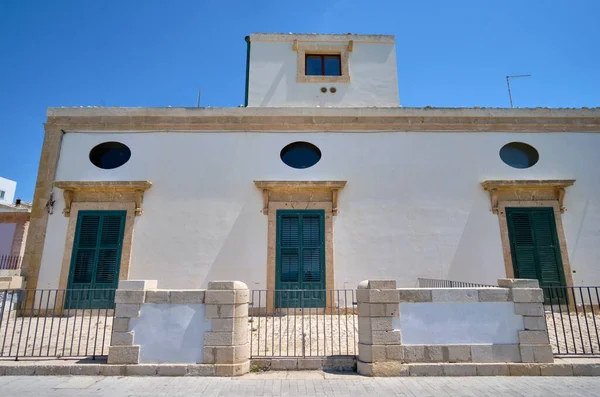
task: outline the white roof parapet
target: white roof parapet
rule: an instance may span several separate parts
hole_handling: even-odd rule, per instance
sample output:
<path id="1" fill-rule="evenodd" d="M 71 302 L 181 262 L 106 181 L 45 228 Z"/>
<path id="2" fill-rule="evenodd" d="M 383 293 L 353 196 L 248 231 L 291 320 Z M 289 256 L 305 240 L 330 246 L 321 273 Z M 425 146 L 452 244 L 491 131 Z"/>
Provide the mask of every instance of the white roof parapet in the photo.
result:
<path id="1" fill-rule="evenodd" d="M 381 117 L 385 116 L 398 117 L 537 117 L 589 117 L 600 118 L 600 108 L 450 108 L 437 108 L 383 107 L 315 108 L 293 107 L 249 107 L 213 108 L 132 107 L 92 108 L 69 107 L 71 108 L 47 108 L 47 117 L 79 117 L 102 116 L 159 116 L 180 117 L 257 116 L 308 116 L 341 117 L 348 116 Z"/>
<path id="2" fill-rule="evenodd" d="M 301 34 L 291 33 L 287 34 L 283 33 L 253 33 L 253 34 L 248 35 L 250 42 L 291 42 L 295 40 L 310 42 L 347 42 L 352 39 L 355 43 L 388 44 L 395 44 L 395 35 L 354 34 Z"/>

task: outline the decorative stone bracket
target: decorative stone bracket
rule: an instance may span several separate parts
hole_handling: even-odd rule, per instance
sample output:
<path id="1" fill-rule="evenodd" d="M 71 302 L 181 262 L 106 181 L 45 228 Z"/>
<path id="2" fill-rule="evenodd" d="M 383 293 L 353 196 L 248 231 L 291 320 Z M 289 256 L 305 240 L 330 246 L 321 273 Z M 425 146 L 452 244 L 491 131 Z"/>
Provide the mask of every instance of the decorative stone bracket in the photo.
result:
<path id="1" fill-rule="evenodd" d="M 269 202 L 275 194 L 280 197 L 293 197 L 295 193 L 304 193 L 314 191 L 320 196 L 324 194 L 328 196 L 325 200 L 332 202 L 332 215 L 338 215 L 338 192 L 345 187 L 347 181 L 254 181 L 257 188 L 262 189 L 263 197 L 263 207 L 262 211 L 264 215 L 268 215 Z"/>
<path id="2" fill-rule="evenodd" d="M 566 192 L 566 188 L 574 184 L 576 180 L 487 180 L 481 183 L 482 187 L 490 193 L 491 209 L 494 214 L 498 214 L 498 204 L 500 200 L 515 201 L 554 200 L 558 201 L 561 213 L 566 210 L 563 203 Z"/>
<path id="3" fill-rule="evenodd" d="M 135 216 L 143 215 L 142 206 L 144 192 L 152 186 L 151 181 L 55 181 L 54 186 L 63 190 L 65 205 L 64 213 L 65 217 L 70 217 L 71 207 L 73 202 L 85 201 L 90 202 L 94 201 L 103 202 L 116 202 L 131 201 L 135 202 Z"/>

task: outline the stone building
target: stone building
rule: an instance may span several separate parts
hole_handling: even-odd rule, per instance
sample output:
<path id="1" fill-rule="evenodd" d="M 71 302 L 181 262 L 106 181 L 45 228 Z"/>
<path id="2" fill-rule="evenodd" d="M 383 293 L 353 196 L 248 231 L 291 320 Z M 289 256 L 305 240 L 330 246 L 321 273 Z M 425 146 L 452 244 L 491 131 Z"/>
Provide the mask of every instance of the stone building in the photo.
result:
<path id="1" fill-rule="evenodd" d="M 28 288 L 115 288 L 119 279 L 157 279 L 163 288 L 201 288 L 212 280 L 237 278 L 253 289 L 313 289 L 354 288 L 363 279 L 396 279 L 398 286 L 415 286 L 418 277 L 442 278 L 494 284 L 497 278 L 538 278 L 542 284 L 600 284 L 599 266 L 600 204 L 600 109 L 405 108 L 400 106 L 394 36 L 370 35 L 253 34 L 247 37 L 246 106 L 237 108 L 50 108 L 48 112 L 23 271 Z M 322 295 L 316 294 L 302 304 L 317 307 L 325 304 Z"/>

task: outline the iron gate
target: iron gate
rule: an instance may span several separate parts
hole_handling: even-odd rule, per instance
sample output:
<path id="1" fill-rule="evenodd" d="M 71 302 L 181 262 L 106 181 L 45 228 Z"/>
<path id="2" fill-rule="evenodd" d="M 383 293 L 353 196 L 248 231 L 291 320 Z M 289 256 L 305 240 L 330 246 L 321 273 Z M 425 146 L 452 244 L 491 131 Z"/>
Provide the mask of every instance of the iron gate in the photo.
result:
<path id="1" fill-rule="evenodd" d="M 354 290 L 252 290 L 249 317 L 249 326 L 251 357 L 314 357 L 337 356 L 353 356 L 358 354 L 358 316 Z M 316 296 L 325 301 L 325 307 L 311 307 L 303 303 L 313 301 Z"/>

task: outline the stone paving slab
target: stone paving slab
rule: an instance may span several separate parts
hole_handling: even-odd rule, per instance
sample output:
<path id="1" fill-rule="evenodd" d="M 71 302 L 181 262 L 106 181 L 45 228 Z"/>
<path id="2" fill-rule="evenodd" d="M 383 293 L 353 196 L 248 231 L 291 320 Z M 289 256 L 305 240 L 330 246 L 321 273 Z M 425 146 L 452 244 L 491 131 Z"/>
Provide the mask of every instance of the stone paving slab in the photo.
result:
<path id="1" fill-rule="evenodd" d="M 600 378 L 559 377 L 549 378 L 522 377 L 516 378 L 512 377 L 416 378 L 367 378 L 352 374 L 331 374 L 315 371 L 300 372 L 273 372 L 262 374 L 251 374 L 240 378 L 188 377 L 184 378 L 144 377 L 64 377 L 58 376 L 22 377 L 0 376 L 0 388 L 2 395 L 26 397 L 51 396 L 87 396 L 96 397 L 105 396 L 114 397 L 129 396 L 134 397 L 143 396 L 174 397 L 195 395 L 210 396 L 350 396 L 354 397 L 371 396 L 409 396 L 414 397 L 437 396 L 491 396 L 496 397 L 511 396 L 544 397 L 567 396 L 600 396 Z"/>

